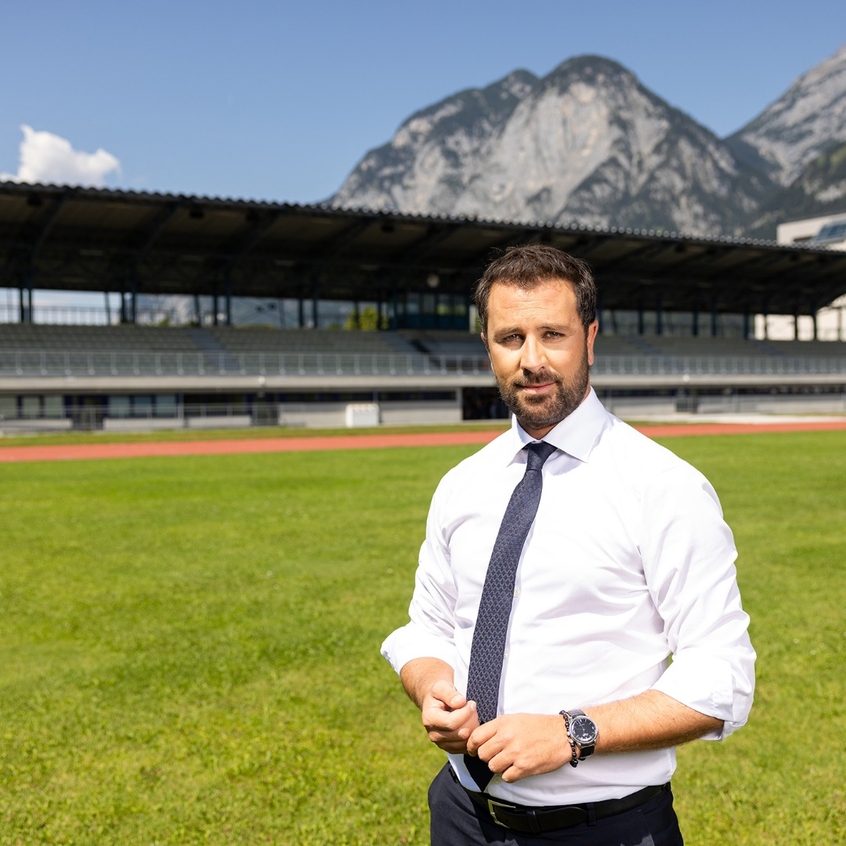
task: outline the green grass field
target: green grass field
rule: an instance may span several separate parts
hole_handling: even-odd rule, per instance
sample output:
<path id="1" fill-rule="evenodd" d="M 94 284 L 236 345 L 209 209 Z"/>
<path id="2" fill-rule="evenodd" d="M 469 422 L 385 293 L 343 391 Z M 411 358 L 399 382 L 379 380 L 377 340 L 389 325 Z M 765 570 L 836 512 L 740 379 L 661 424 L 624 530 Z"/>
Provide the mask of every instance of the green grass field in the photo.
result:
<path id="1" fill-rule="evenodd" d="M 427 844 L 426 786 L 441 762 L 378 648 L 384 635 L 404 621 L 429 498 L 440 475 L 474 448 L 455 447 L 336 452 L 0 465 L 0 844 Z M 846 659 L 846 432 L 678 438 L 665 443 L 704 471 L 717 487 L 740 549 L 739 576 L 759 658 L 758 693 L 750 725 L 723 744 L 695 743 L 680 750 L 675 794 L 688 846 L 723 844 L 834 844 L 846 842 L 846 708 L 843 703 Z"/>

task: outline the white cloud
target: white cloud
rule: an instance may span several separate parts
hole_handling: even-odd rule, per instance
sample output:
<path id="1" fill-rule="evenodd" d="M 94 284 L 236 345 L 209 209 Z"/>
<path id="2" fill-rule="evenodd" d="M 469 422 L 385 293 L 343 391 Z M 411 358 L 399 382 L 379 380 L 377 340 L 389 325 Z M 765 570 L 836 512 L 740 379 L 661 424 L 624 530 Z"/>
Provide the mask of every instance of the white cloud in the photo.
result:
<path id="1" fill-rule="evenodd" d="M 120 173 L 120 163 L 117 158 L 101 148 L 92 154 L 74 150 L 69 141 L 48 131 L 36 131 L 27 125 L 22 125 L 23 139 L 20 145 L 20 160 L 17 174 L 0 173 L 0 181 L 11 181 L 35 184 L 55 184 L 80 185 L 102 187 L 105 183 L 105 177 L 112 173 Z"/>

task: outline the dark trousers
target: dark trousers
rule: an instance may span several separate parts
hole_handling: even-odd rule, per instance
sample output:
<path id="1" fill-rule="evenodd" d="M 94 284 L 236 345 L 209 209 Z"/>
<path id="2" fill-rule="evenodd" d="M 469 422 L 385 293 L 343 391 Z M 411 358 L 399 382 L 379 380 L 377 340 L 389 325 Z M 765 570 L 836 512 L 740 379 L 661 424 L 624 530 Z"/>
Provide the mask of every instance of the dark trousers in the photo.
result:
<path id="1" fill-rule="evenodd" d="M 515 832 L 496 824 L 484 810 L 475 805 L 451 773 L 448 763 L 434 779 L 429 790 L 429 803 L 431 818 L 431 846 L 489 846 L 494 843 L 503 846 L 540 846 L 551 843 L 565 843 L 569 846 L 684 846 L 673 806 L 672 793 L 668 789 L 634 810 L 596 821 L 593 825 L 587 823 L 535 835 Z"/>

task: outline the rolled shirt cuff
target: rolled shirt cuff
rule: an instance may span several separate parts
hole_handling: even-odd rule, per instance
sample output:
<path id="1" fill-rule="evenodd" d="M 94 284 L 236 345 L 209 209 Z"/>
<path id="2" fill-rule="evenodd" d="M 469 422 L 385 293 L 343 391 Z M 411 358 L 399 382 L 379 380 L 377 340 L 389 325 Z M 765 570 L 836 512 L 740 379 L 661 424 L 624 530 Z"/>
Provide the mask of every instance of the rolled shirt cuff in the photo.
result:
<path id="1" fill-rule="evenodd" d="M 450 666 L 454 668 L 456 664 L 457 655 L 455 647 L 441 638 L 428 633 L 412 622 L 394 631 L 386 638 L 381 647 L 381 653 L 388 661 L 396 673 L 400 673 L 403 666 L 412 660 L 420 658 L 435 658 L 443 661 Z"/>
<path id="2" fill-rule="evenodd" d="M 745 724 L 752 704 L 754 684 L 749 675 L 735 671 L 732 662 L 701 649 L 691 648 L 682 651 L 674 656 L 674 660 L 653 687 L 694 710 L 723 721 L 723 730 L 709 733 L 703 739 L 722 740 Z"/>

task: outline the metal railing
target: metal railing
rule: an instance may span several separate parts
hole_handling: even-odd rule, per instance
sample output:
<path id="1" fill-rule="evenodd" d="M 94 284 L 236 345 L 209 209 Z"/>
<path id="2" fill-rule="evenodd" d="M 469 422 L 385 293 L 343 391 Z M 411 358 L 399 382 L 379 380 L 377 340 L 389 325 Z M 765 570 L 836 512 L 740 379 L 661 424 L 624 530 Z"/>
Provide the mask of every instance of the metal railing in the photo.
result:
<path id="1" fill-rule="evenodd" d="M 179 376 L 346 375 L 395 375 L 399 376 L 444 374 L 477 375 L 490 372 L 488 358 L 472 356 L 427 356 L 420 354 L 337 353 L 315 352 L 284 353 L 180 352 L 62 351 L 35 350 L 0 351 L 0 376 L 38 377 L 63 376 L 89 377 Z"/>
<path id="2" fill-rule="evenodd" d="M 108 377 L 195 376 L 212 378 L 218 376 L 374 376 L 483 375 L 491 373 L 487 357 L 448 355 L 304 352 L 292 353 L 236 353 L 221 351 L 176 352 L 0 350 L 0 377 Z M 846 374 L 846 356 L 707 356 L 606 355 L 598 357 L 593 369 L 594 375 L 613 376 L 780 376 Z"/>
<path id="3" fill-rule="evenodd" d="M 5 413 L 0 412 L 0 430 L 25 432 L 29 431 L 96 430 L 107 428 L 117 431 L 124 430 L 166 428 L 193 428 L 205 422 L 215 426 L 279 425 L 281 404 L 266 402 L 257 403 L 239 402 L 176 402 L 165 407 L 149 405 L 142 407 L 117 406 L 107 401 L 76 406 L 66 406 L 50 411 L 40 408 L 5 409 Z"/>
<path id="4" fill-rule="evenodd" d="M 846 374 L 846 356 L 730 356 L 670 356 L 648 355 L 638 356 L 620 355 L 598 356 L 592 371 L 595 375 L 616 376 L 673 376 L 677 375 L 702 376 L 768 376 L 827 375 Z"/>

